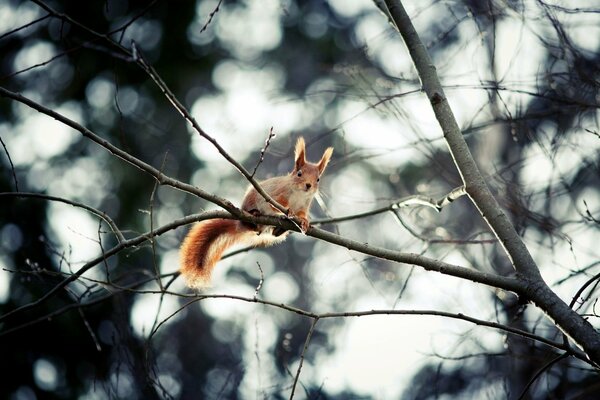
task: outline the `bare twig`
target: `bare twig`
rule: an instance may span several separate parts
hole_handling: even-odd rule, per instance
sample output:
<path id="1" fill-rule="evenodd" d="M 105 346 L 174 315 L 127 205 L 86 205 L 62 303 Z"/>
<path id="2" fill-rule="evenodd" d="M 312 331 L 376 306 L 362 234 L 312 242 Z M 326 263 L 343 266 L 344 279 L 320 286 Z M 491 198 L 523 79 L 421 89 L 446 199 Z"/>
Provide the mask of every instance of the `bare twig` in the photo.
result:
<path id="1" fill-rule="evenodd" d="M 155 240 L 151 237 L 150 241 L 152 249 L 152 253 L 153 265 L 156 277 L 157 282 L 160 289 L 163 289 L 163 285 L 161 280 L 157 262 Z M 150 221 L 150 231 L 154 231 L 154 199 L 158 186 L 158 179 L 154 184 L 150 199 L 150 213 L 149 217 Z M 167 159 L 168 151 L 164 156 L 160 171 L 162 172 Z"/>
<path id="2" fill-rule="evenodd" d="M 330 223 L 338 223 L 358 219 L 383 213 L 413 206 L 426 206 L 434 209 L 439 212 L 447 205 L 453 201 L 466 194 L 463 185 L 452 190 L 447 194 L 441 198 L 437 199 L 422 195 L 414 195 L 408 196 L 386 206 L 362 213 L 353 214 L 348 216 L 322 219 L 311 221 L 314 225 Z"/>
<path id="3" fill-rule="evenodd" d="M 569 353 L 562 353 L 551 360 L 539 370 L 536 373 L 527 384 L 518 398 L 518 400 L 524 399 L 528 392 L 531 387 L 535 382 L 541 375 L 552 367 L 552 366 L 560 361 L 569 357 Z"/>
<path id="4" fill-rule="evenodd" d="M 20 192 L 0 192 L 0 197 L 11 197 L 34 198 L 65 203 L 76 207 L 84 209 L 97 216 L 108 224 L 120 243 L 126 240 L 122 233 L 114 221 L 105 213 L 92 207 L 82 203 L 60 197 L 36 193 Z"/>
<path id="5" fill-rule="evenodd" d="M 0 142 L 2 145 L 7 156 L 8 160 L 10 164 L 13 177 L 15 186 L 15 191 L 17 192 L 19 191 L 18 182 L 15 171 L 14 165 L 11 158 L 10 154 L 1 136 L 0 137 Z"/>
<path id="6" fill-rule="evenodd" d="M 45 16 L 41 17 L 30 22 L 26 24 L 19 26 L 19 27 L 4 33 L 0 36 L 0 41 L 4 38 L 29 27 L 35 24 L 43 21 L 51 16 L 51 14 L 46 14 Z"/>
<path id="7" fill-rule="evenodd" d="M 260 290 L 262 287 L 264 280 L 264 275 L 263 270 L 260 264 L 261 263 L 256 263 L 260 273 L 260 279 L 258 284 L 256 288 L 255 287 L 254 298 L 256 298 L 257 300 Z"/>
<path id="8" fill-rule="evenodd" d="M 138 49 L 138 64 L 153 80 L 167 99 L 199 135 L 211 143 L 224 158 L 240 172 L 265 200 L 287 216 L 287 209 L 281 205 L 267 193 L 253 177 L 237 160 L 227 153 L 223 147 L 215 139 L 202 129 L 196 120 L 177 98 L 158 74 L 151 65 L 147 63 Z"/>
<path id="9" fill-rule="evenodd" d="M 206 30 L 212 21 L 215 15 L 217 14 L 220 9 L 221 4 L 223 0 L 219 0 L 218 4 L 217 5 L 214 10 L 210 13 L 207 21 L 204 25 L 200 30 L 199 33 L 206 31 Z"/>
<path id="10" fill-rule="evenodd" d="M 266 140 L 265 139 L 265 144 L 260 153 L 259 159 L 251 175 L 253 178 L 255 175 L 257 170 L 260 165 L 264 160 L 264 156 L 267 149 L 270 144 L 271 139 L 275 137 L 277 135 L 273 133 L 273 127 L 271 127 L 269 131 L 269 134 Z"/>
<path id="11" fill-rule="evenodd" d="M 291 393 L 289 399 L 293 399 L 302 368 L 305 356 L 307 350 L 314 331 L 317 324 L 320 318 L 316 317 L 313 320 L 308 332 L 304 345 L 302 352 L 301 352 L 299 364 L 293 383 Z"/>
<path id="12" fill-rule="evenodd" d="M 114 145 L 80 124 L 22 95 L 0 87 L 0 96 L 11 98 L 55 119 L 64 124 L 78 131 L 85 137 L 100 145 L 117 157 L 155 178 L 160 184 L 171 186 L 175 188 L 195 195 L 216 204 L 235 215 L 242 213 L 232 203 L 225 199 L 209 193 L 191 185 L 183 183 L 162 173 L 156 168 L 137 158 Z"/>
<path id="13" fill-rule="evenodd" d="M 98 352 L 102 352 L 102 348 L 95 334 L 86 317 L 83 311 L 83 307 L 78 307 L 78 311 L 83 321 L 85 326 L 89 333 L 94 343 L 95 347 Z"/>
<path id="14" fill-rule="evenodd" d="M 589 286 L 594 282 L 600 280 L 600 272 L 589 279 L 581 286 L 573 297 L 569 305 L 569 307 L 573 308 L 585 289 Z M 587 301 L 587 299 L 583 299 L 582 303 L 586 301 Z"/>
<path id="15" fill-rule="evenodd" d="M 562 351 L 589 364 L 589 359 L 582 353 L 570 347 L 566 347 L 562 342 L 556 341 L 513 327 L 468 316 L 462 313 L 455 313 L 433 310 L 378 310 L 316 313 L 277 302 L 248 297 L 226 294 L 184 294 L 177 292 L 149 290 L 134 290 L 134 288 L 139 287 L 154 279 L 152 276 L 144 280 L 134 283 L 126 287 L 119 288 L 115 291 L 83 303 L 72 303 L 36 319 L 28 321 L 22 325 L 1 331 L 0 336 L 14 332 L 37 323 L 47 321 L 52 318 L 74 309 L 95 305 L 110 298 L 120 291 L 126 291 L 141 294 L 157 294 L 170 295 L 183 298 L 190 298 L 188 302 L 161 321 L 150 333 L 149 339 L 168 321 L 188 306 L 199 301 L 214 299 L 226 299 L 251 303 L 255 303 L 270 307 L 278 308 L 301 316 L 310 318 L 314 320 L 318 319 L 360 317 L 383 315 L 410 315 L 433 316 L 461 320 L 476 325 L 492 328 L 538 342 Z"/>

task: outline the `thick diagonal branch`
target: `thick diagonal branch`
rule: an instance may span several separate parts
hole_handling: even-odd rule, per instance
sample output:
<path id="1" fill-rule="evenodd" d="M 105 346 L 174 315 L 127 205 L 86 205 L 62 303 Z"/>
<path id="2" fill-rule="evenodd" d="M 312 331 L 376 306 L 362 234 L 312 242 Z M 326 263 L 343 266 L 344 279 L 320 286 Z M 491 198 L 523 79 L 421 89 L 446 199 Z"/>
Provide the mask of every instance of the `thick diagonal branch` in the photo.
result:
<path id="1" fill-rule="evenodd" d="M 400 0 L 385 0 L 388 10 L 408 49 L 422 83 L 423 90 L 429 99 L 436 117 L 441 127 L 451 155 L 464 183 L 466 192 L 502 245 L 523 284 L 523 289 L 520 294 L 530 299 L 553 319 L 559 327 L 584 349 L 589 356 L 596 364 L 600 366 L 600 337 L 591 324 L 574 311 L 548 287 L 544 281 L 536 264 L 524 243 L 490 191 L 482 176 L 466 143 L 443 90 L 434 65 L 424 45 L 418 35 Z"/>

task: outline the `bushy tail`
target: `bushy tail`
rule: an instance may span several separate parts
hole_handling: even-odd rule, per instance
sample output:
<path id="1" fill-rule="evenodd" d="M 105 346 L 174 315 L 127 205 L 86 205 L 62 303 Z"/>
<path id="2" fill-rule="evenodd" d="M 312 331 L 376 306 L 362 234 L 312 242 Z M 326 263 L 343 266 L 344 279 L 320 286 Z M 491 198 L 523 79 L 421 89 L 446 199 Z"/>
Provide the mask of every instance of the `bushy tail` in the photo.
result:
<path id="1" fill-rule="evenodd" d="M 181 266 L 180 270 L 187 282 L 188 286 L 196 288 L 205 287 L 209 285 L 212 271 L 215 265 L 221 258 L 225 250 L 235 244 L 241 244 L 245 242 L 245 237 L 253 232 L 247 227 L 235 220 L 223 219 L 214 219 L 197 223 L 190 231 L 184 240 L 180 250 Z"/>

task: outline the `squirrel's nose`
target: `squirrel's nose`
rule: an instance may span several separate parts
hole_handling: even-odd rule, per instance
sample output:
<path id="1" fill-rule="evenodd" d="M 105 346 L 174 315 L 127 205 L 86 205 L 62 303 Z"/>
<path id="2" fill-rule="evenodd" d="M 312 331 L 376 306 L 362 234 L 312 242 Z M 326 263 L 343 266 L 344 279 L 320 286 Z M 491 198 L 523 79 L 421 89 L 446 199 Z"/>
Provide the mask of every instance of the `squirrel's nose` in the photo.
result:
<path id="1" fill-rule="evenodd" d="M 310 183 L 306 183 L 306 189 L 309 190 L 312 186 Z"/>

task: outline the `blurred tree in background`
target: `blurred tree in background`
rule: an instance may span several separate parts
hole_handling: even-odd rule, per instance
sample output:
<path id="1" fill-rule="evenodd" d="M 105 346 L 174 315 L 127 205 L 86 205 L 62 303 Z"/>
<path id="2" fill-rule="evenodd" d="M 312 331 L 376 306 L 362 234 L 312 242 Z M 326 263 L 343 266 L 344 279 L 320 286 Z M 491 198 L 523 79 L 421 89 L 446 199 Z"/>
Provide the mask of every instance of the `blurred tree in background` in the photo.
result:
<path id="1" fill-rule="evenodd" d="M 211 288 L 197 295 L 178 278 L 178 247 L 189 226 L 185 216 L 219 208 L 213 203 L 157 179 L 90 138 L 4 92 L 0 104 L 1 172 L 0 179 L 0 387 L 3 398 L 290 398 L 398 398 L 596 398 L 600 392 L 599 371 L 579 357 L 544 313 L 513 292 L 356 252 L 296 233 L 274 248 L 243 251 L 218 263 Z M 336 149 L 322 182 L 321 197 L 312 210 L 314 225 L 360 242 L 427 257 L 502 277 L 516 276 L 510 260 L 466 195 L 437 211 L 422 204 L 442 198 L 463 184 L 400 36 L 372 1 L 317 0 L 77 1 L 3 1 L 0 6 L 0 86 L 72 120 L 114 146 L 169 177 L 239 204 L 249 182 L 177 111 L 156 80 L 161 80 L 204 130 L 238 162 L 261 179 L 290 172 L 294 139 L 303 134 L 313 161 L 329 145 Z M 600 131 L 598 120 L 600 63 L 600 9 L 594 1 L 580 1 L 575 9 L 568 1 L 426 1 L 404 1 L 410 16 L 433 59 L 461 129 L 490 188 L 523 239 L 552 289 L 595 327 L 599 326 L 597 306 L 600 265 Z M 373 310 L 383 313 L 357 318 L 343 314 Z M 259 163 L 271 126 L 275 135 Z M 168 226 L 155 237 L 145 233 Z"/>

